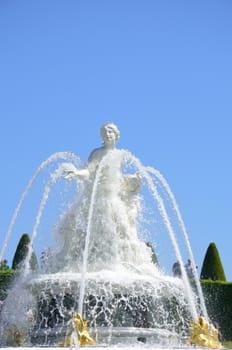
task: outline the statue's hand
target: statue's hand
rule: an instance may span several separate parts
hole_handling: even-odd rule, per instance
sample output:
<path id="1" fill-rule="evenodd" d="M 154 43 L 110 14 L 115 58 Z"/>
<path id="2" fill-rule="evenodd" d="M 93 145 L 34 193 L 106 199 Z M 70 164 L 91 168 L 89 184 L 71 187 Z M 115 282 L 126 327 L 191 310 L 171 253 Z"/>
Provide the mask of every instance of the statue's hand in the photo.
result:
<path id="1" fill-rule="evenodd" d="M 75 169 L 77 170 L 69 170 L 65 171 L 64 179 L 70 180 L 74 179 L 85 180 L 89 177 L 89 173 L 88 169 L 83 169 L 79 170 Z"/>
<path id="2" fill-rule="evenodd" d="M 63 174 L 63 178 L 67 180 L 69 180 L 75 178 L 76 174 L 78 171 L 78 169 L 71 163 L 64 163 L 60 165 L 62 166 L 61 167 Z"/>
<path id="3" fill-rule="evenodd" d="M 66 171 L 64 177 L 64 179 L 69 180 L 70 180 L 76 177 L 76 176 L 75 172 L 71 170 L 72 171 Z"/>

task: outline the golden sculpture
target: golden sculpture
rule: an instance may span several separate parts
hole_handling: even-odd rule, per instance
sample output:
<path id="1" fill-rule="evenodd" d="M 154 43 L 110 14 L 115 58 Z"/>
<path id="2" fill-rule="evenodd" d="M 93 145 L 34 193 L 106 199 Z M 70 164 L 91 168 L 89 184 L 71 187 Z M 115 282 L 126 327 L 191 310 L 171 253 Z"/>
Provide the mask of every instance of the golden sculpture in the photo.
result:
<path id="1" fill-rule="evenodd" d="M 73 334 L 75 332 L 78 337 L 79 346 L 88 345 L 96 345 L 96 343 L 94 339 L 90 336 L 87 329 L 88 321 L 82 319 L 81 315 L 79 313 L 75 312 L 73 314 L 72 320 L 72 324 L 73 324 L 72 328 L 63 341 L 58 344 L 61 346 L 70 346 L 75 345 Z"/>
<path id="2" fill-rule="evenodd" d="M 7 334 L 7 341 L 6 339 L 7 346 L 22 346 L 24 342 L 24 333 L 18 329 L 16 325 L 13 325 L 12 328 L 8 329 Z"/>
<path id="3" fill-rule="evenodd" d="M 223 348 L 218 338 L 218 331 L 213 325 L 208 323 L 203 316 L 199 316 L 198 320 L 196 322 L 192 322 L 190 323 L 191 327 L 191 334 L 188 340 L 187 339 L 187 344 L 196 345 L 202 347 L 222 349 Z"/>

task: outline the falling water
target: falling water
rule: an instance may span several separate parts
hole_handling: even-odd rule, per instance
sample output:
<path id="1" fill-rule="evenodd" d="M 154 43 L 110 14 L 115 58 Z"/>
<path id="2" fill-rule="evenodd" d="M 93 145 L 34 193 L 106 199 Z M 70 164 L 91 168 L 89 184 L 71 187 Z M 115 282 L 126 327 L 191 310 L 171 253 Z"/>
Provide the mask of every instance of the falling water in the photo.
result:
<path id="1" fill-rule="evenodd" d="M 158 192 L 152 179 L 149 175 L 147 170 L 141 163 L 138 159 L 128 152 L 125 152 L 126 159 L 131 159 L 141 174 L 147 181 L 148 187 L 152 194 L 154 198 L 157 202 L 160 213 L 164 221 L 176 254 L 177 259 L 180 263 L 182 271 L 184 284 L 185 284 L 188 297 L 190 305 L 190 309 L 195 320 L 197 319 L 197 313 L 193 293 L 185 270 L 183 261 L 182 257 L 176 238 L 175 234 L 170 221 L 163 201 Z"/>
<path id="2" fill-rule="evenodd" d="M 99 165 L 94 182 L 92 194 L 91 195 L 90 204 L 88 216 L 88 221 L 87 219 L 88 224 L 87 226 L 85 243 L 83 255 L 83 264 L 81 274 L 80 288 L 80 292 L 78 306 L 78 311 L 82 316 L 83 312 L 83 305 L 85 290 L 86 275 L 87 269 L 88 256 L 89 244 L 90 237 L 92 225 L 92 219 L 95 199 L 98 182 L 99 178 L 99 174 L 101 173 L 101 163 L 103 162 L 104 158 L 103 159 Z"/>
<path id="3" fill-rule="evenodd" d="M 148 172 L 152 173 L 153 174 L 159 179 L 161 183 L 164 187 L 167 192 L 172 203 L 178 219 L 183 235 L 185 244 L 186 244 L 189 254 L 192 265 L 194 276 L 195 281 L 197 288 L 203 315 L 204 316 L 207 321 L 208 319 L 208 315 L 204 300 L 204 298 L 202 290 L 199 279 L 197 274 L 196 265 L 192 249 L 190 243 L 186 228 L 183 220 L 178 206 L 174 195 L 169 186 L 166 180 L 161 173 L 157 170 L 151 167 L 147 167 Z"/>
<path id="4" fill-rule="evenodd" d="M 159 172 L 152 168 L 143 166 L 140 161 L 129 152 L 124 150 L 114 150 L 108 152 L 99 163 L 94 177 L 85 183 L 88 198 L 81 197 L 85 204 L 78 199 L 74 206 L 65 214 L 59 234 L 63 235 L 64 245 L 54 258 L 55 263 L 59 261 L 65 265 L 62 274 L 59 269 L 46 275 L 40 274 L 31 277 L 25 288 L 34 292 L 33 297 L 40 298 L 45 294 L 45 300 L 49 305 L 48 295 L 57 301 L 61 318 L 56 320 L 56 327 L 60 326 L 69 312 L 64 305 L 66 294 L 65 288 L 68 287 L 76 299 L 79 313 L 83 314 L 83 307 L 87 297 L 94 296 L 97 304 L 88 315 L 92 317 L 92 325 L 96 326 L 99 313 L 94 314 L 99 303 L 105 304 L 105 308 L 109 315 L 100 323 L 101 327 L 107 325 L 113 327 L 118 324 L 122 326 L 124 321 L 120 317 L 124 316 L 128 307 L 128 323 L 124 322 L 136 334 L 137 330 L 131 327 L 137 315 L 141 316 L 139 307 L 145 307 L 151 326 L 138 325 L 154 330 L 160 326 L 159 319 L 163 321 L 161 328 L 167 326 L 167 330 L 172 332 L 175 328 L 172 320 L 165 321 L 165 315 L 170 316 L 164 305 L 158 305 L 158 303 L 175 297 L 182 306 L 176 310 L 178 316 L 182 317 L 181 313 L 187 304 L 192 318 L 197 320 L 197 313 L 194 296 L 187 276 L 175 233 L 163 201 L 158 191 L 152 175 L 156 177 L 165 188 L 171 199 L 181 227 L 191 258 L 192 253 L 186 230 L 173 194 L 166 182 Z M 183 282 L 179 279 L 163 275 L 157 267 L 151 263 L 151 251 L 137 236 L 137 229 L 135 217 L 135 211 L 131 218 L 131 199 L 135 200 L 134 205 L 138 209 L 137 196 L 122 199 L 120 194 L 122 177 L 118 178 L 119 164 L 124 166 L 131 165 L 136 168 L 141 177 L 145 182 L 158 208 L 168 233 L 176 255 L 181 265 Z M 13 226 L 23 202 L 35 179 L 42 170 L 50 163 L 59 158 L 69 159 L 73 163 L 62 163 L 51 176 L 45 187 L 34 224 L 28 255 L 25 262 L 26 267 L 24 276 L 29 274 L 29 263 L 40 222 L 51 188 L 64 173 L 75 165 L 79 166 L 79 158 L 69 153 L 55 153 L 42 163 L 30 181 L 19 202 L 7 233 L 2 251 L 3 253 Z M 107 223 L 98 221 L 99 209 L 101 214 L 106 216 Z M 80 221 L 76 222 L 76 215 L 80 219 L 83 215 L 85 220 L 83 225 L 79 228 Z M 71 268 L 70 264 L 74 259 L 78 260 L 70 273 Z M 115 323 L 112 317 L 119 317 L 119 320 Z M 69 260 L 65 260 L 66 256 L 61 256 L 71 254 Z M 103 203 L 99 199 L 99 194 L 104 198 Z M 110 206 L 104 209 L 104 204 Z M 76 250 L 72 249 L 76 243 Z M 40 324 L 38 320 L 38 326 L 40 332 Z M 115 211 L 110 211 L 113 206 Z M 155 309 L 157 315 L 153 315 Z M 68 223 L 67 228 L 64 223 Z"/>
<path id="5" fill-rule="evenodd" d="M 116 154 L 127 163 L 133 163 L 138 170 L 138 171 L 142 176 L 147 181 L 148 187 L 157 203 L 158 203 L 158 207 L 167 229 L 176 254 L 176 256 L 181 265 L 183 279 L 187 294 L 190 305 L 190 310 L 192 314 L 193 319 L 197 319 L 197 314 L 194 296 L 185 270 L 183 261 L 173 228 L 171 224 L 162 199 L 158 193 L 157 189 L 154 184 L 154 182 L 148 172 L 152 172 L 156 174 L 156 170 L 151 168 L 147 168 L 142 165 L 140 161 L 129 152 L 122 150 L 117 152 Z M 89 242 L 93 224 L 92 220 L 97 189 L 101 175 L 102 171 L 112 155 L 112 152 L 116 153 L 116 151 L 113 151 L 103 158 L 100 163 L 97 171 L 95 179 L 92 193 L 90 203 L 89 213 L 88 218 L 88 222 L 83 259 L 83 263 L 81 283 L 80 291 L 79 304 L 79 311 L 82 315 L 83 307 L 83 303 L 85 292 L 85 285 L 87 268 L 88 254 Z M 187 233 L 185 233 L 185 239 L 187 239 Z M 174 200 L 174 196 L 172 195 L 172 200 Z M 189 247 L 189 240 L 188 245 Z"/>
<path id="6" fill-rule="evenodd" d="M 74 154 L 70 152 L 58 152 L 53 154 L 39 166 L 34 174 L 29 181 L 19 201 L 11 220 L 10 223 L 9 227 L 6 233 L 2 247 L 0 254 L 0 261 L 1 261 L 6 249 L 8 242 L 10 236 L 14 225 L 20 210 L 26 197 L 34 182 L 40 173 L 51 163 L 55 161 L 60 158 L 61 159 L 70 160 L 77 166 L 79 166 L 80 162 L 80 158 L 78 157 Z"/>
<path id="7" fill-rule="evenodd" d="M 86 236 L 83 257 L 83 263 L 81 275 L 80 290 L 79 302 L 78 307 L 78 312 L 83 315 L 83 304 L 85 292 L 85 285 L 87 268 L 88 260 L 89 244 L 92 230 L 93 222 L 93 216 L 95 203 L 98 187 L 102 173 L 103 170 L 105 166 L 109 161 L 113 154 L 115 155 L 115 154 L 119 155 L 121 154 L 117 151 L 112 151 L 108 153 L 108 154 L 104 156 L 99 164 L 94 181 L 92 193 L 91 194 L 89 210 L 87 224 Z M 116 178 L 115 181 L 116 183 Z"/>
<path id="8" fill-rule="evenodd" d="M 30 262 L 33 251 L 33 247 L 34 241 L 36 237 L 42 214 L 42 213 L 47 201 L 51 187 L 56 183 L 57 179 L 64 175 L 65 171 L 72 168 L 72 163 L 61 163 L 55 172 L 51 174 L 50 179 L 47 183 L 45 187 L 43 195 L 41 200 L 36 218 L 34 227 L 32 233 L 31 240 L 29 245 L 28 252 L 27 256 L 25 260 L 25 265 L 24 274 L 25 276 L 29 274 L 30 270 Z"/>

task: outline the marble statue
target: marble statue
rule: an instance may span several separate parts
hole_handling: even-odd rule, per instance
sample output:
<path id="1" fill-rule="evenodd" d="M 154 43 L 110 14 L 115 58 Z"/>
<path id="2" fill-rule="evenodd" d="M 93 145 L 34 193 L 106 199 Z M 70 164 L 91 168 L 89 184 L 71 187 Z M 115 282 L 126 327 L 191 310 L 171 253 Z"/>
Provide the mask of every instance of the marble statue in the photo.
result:
<path id="1" fill-rule="evenodd" d="M 91 179 L 92 180 L 94 179 L 98 166 L 102 159 L 111 151 L 115 149 L 115 145 L 121 135 L 116 125 L 112 123 L 105 123 L 101 128 L 100 133 L 103 141 L 103 145 L 98 148 L 93 150 L 90 155 L 88 161 L 88 166 L 86 169 L 76 170 L 71 170 L 66 172 L 65 179 L 71 179 L 75 178 L 81 180 Z M 140 174 L 137 174 L 133 176 L 124 176 L 122 183 L 121 190 L 134 193 L 138 193 L 141 189 L 142 181 Z M 104 170 L 104 175 L 109 177 L 107 184 L 108 185 L 112 184 L 112 180 L 110 177 L 109 167 L 112 167 L 112 164 L 107 164 Z M 118 164 L 118 169 L 113 168 L 120 174 L 121 170 L 121 164 Z"/>
<path id="2" fill-rule="evenodd" d="M 55 263 L 59 268 L 66 267 L 74 271 L 78 270 L 77 266 L 83 262 L 83 252 L 85 244 L 85 239 L 88 228 L 92 231 L 89 244 L 88 265 L 89 269 L 96 271 L 101 269 L 106 263 L 110 266 L 114 266 L 116 263 L 140 265 L 140 257 L 144 261 L 144 250 L 146 250 L 146 255 L 149 248 L 142 242 L 138 240 L 137 223 L 138 214 L 140 210 L 140 198 L 139 194 L 142 187 L 142 177 L 138 172 L 133 174 L 123 173 L 123 154 L 122 150 L 116 149 L 116 142 L 118 141 L 120 134 L 116 125 L 112 123 L 106 123 L 101 127 L 100 132 L 103 142 L 102 146 L 93 150 L 90 154 L 86 168 L 81 169 L 77 169 L 73 166 L 66 171 L 64 178 L 67 180 L 76 180 L 80 185 L 79 199 L 65 215 L 58 230 L 58 236 L 64 241 L 62 250 L 58 256 L 58 261 L 60 257 L 60 264 Z M 94 209 L 91 213 L 91 202 Z"/>

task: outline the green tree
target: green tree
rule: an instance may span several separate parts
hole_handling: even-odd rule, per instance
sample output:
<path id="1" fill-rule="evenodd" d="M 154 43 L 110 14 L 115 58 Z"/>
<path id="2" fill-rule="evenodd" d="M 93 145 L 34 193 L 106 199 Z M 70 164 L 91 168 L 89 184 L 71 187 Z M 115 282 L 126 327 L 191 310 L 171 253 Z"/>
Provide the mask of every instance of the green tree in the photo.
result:
<path id="1" fill-rule="evenodd" d="M 12 268 L 16 270 L 16 269 L 20 269 L 23 268 L 23 263 L 25 259 L 27 256 L 30 242 L 30 238 L 28 234 L 24 233 L 21 237 L 17 247 L 15 253 L 12 264 Z M 32 255 L 30 261 L 30 266 L 33 271 L 38 269 L 38 263 L 37 258 L 33 250 Z"/>
<path id="2" fill-rule="evenodd" d="M 201 279 L 210 280 L 226 281 L 226 278 L 221 260 L 219 254 L 218 250 L 215 244 L 216 243 L 211 242 L 206 252 L 205 258 L 204 259 L 200 276 Z"/>

